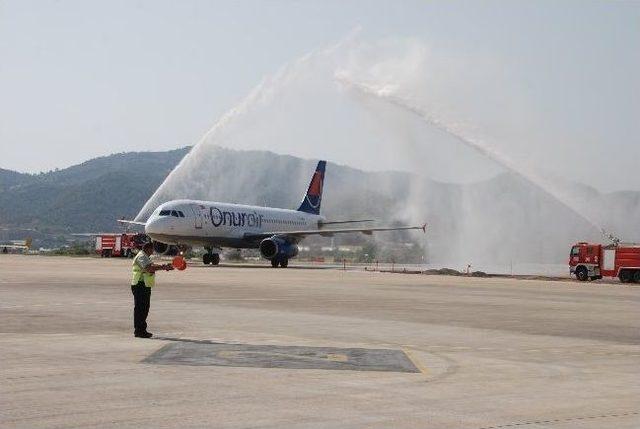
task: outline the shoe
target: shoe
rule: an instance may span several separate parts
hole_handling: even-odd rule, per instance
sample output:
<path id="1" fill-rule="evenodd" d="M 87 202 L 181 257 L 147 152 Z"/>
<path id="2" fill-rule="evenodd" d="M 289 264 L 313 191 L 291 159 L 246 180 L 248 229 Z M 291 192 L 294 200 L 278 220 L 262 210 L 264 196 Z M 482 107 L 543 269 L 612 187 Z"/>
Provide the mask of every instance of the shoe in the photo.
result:
<path id="1" fill-rule="evenodd" d="M 140 333 L 135 333 L 134 336 L 138 338 L 150 338 L 154 335 L 151 333 L 147 332 L 144 332 Z"/>

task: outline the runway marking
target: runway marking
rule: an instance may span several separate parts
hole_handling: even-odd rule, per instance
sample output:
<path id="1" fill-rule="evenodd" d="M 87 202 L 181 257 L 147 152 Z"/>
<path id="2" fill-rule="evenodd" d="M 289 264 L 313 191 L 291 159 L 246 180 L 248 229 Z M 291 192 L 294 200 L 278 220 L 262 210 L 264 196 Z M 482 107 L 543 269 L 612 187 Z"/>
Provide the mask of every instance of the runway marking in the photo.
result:
<path id="1" fill-rule="evenodd" d="M 346 355 L 342 354 L 333 353 L 329 353 L 326 357 L 328 360 L 336 362 L 346 362 L 348 361 L 348 357 Z"/>
<path id="2" fill-rule="evenodd" d="M 417 359 L 413 353 L 411 352 L 409 348 L 402 348 L 402 350 L 409 359 L 413 364 L 422 374 L 427 375 L 429 371 L 427 367 L 423 365 L 421 361 Z"/>
<path id="3" fill-rule="evenodd" d="M 240 354 L 240 352 L 236 351 L 232 351 L 225 350 L 218 352 L 218 356 L 225 359 L 232 359 L 238 357 Z"/>
<path id="4" fill-rule="evenodd" d="M 396 349 L 376 349 L 275 345 L 264 345 L 216 343 L 205 340 L 175 339 L 175 342 L 169 342 L 140 362 L 145 363 L 168 365 L 217 366 L 268 368 L 335 370 L 370 371 L 417 373 L 424 372 L 412 361 L 404 350 Z M 161 338 L 166 341 L 167 337 Z"/>
<path id="5" fill-rule="evenodd" d="M 498 429 L 543 424 L 549 424 L 569 422 L 583 420 L 587 420 L 605 418 L 627 417 L 632 416 L 640 415 L 640 412 L 628 412 L 626 413 L 610 414 L 575 417 L 554 419 L 540 420 L 535 420 L 512 423 L 500 425 L 490 426 L 484 426 L 477 429 Z"/>
<path id="6" fill-rule="evenodd" d="M 160 299 L 155 302 L 175 302 L 208 301 L 286 301 L 290 301 L 296 298 L 194 298 L 192 299 Z"/>

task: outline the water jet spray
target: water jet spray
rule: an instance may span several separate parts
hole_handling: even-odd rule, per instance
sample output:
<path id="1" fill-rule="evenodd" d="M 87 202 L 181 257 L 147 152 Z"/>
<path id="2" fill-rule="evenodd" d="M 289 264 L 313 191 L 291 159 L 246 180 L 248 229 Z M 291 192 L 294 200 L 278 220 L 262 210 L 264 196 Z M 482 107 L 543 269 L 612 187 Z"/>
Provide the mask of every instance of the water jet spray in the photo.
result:
<path id="1" fill-rule="evenodd" d="M 577 207 L 567 201 L 567 196 L 563 195 L 544 179 L 533 172 L 523 169 L 507 157 L 490 148 L 478 139 L 465 136 L 451 125 L 426 112 L 418 106 L 413 104 L 407 99 L 397 95 L 397 86 L 393 85 L 378 86 L 355 81 L 342 71 L 335 74 L 335 79 L 347 87 L 352 88 L 363 94 L 389 103 L 419 118 L 429 125 L 449 135 L 465 145 L 526 180 L 530 184 L 550 195 L 557 201 L 586 221 L 597 230 L 603 231 L 602 227 L 593 219 L 584 213 Z"/>

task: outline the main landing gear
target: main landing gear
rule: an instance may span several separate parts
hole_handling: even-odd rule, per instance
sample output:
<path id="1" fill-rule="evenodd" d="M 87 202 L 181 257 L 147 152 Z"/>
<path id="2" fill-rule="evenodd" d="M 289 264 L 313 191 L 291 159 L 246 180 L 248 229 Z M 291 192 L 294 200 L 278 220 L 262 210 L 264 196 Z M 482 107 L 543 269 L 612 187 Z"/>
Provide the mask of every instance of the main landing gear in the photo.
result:
<path id="1" fill-rule="evenodd" d="M 277 268 L 279 266 L 285 269 L 288 265 L 288 258 L 284 257 L 276 257 L 272 259 L 271 260 L 271 265 L 273 268 Z"/>
<path id="2" fill-rule="evenodd" d="M 213 265 L 218 265 L 220 261 L 220 258 L 218 253 L 213 253 L 212 249 L 210 248 L 206 248 L 204 249 L 208 252 L 203 255 L 203 263 L 206 265 L 212 264 Z"/>

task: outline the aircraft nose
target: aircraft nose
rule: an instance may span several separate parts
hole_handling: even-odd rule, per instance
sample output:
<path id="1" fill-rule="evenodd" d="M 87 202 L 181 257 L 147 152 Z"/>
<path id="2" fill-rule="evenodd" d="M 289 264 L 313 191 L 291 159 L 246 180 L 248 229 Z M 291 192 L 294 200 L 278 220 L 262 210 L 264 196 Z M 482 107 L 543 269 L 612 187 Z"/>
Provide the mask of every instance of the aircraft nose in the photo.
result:
<path id="1" fill-rule="evenodd" d="M 147 221 L 145 225 L 145 233 L 148 234 L 157 234 L 162 232 L 162 228 L 160 219 L 156 218 L 152 218 Z"/>

